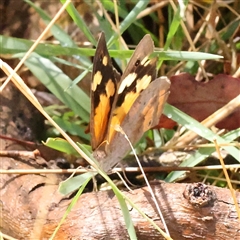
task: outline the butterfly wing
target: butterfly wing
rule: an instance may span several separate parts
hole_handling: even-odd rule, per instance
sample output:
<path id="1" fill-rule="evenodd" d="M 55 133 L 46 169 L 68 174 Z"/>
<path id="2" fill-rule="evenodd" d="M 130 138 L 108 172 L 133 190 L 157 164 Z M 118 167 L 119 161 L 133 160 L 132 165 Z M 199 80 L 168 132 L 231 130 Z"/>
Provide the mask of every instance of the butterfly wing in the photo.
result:
<path id="1" fill-rule="evenodd" d="M 151 82 L 147 88 L 141 92 L 139 96 L 133 104 L 130 110 L 126 115 L 123 121 L 120 126 L 123 131 L 128 137 L 132 144 L 134 144 L 139 141 L 143 134 L 148 130 L 152 128 L 158 124 L 165 103 L 169 94 L 170 82 L 167 77 L 160 77 Z M 99 159 L 100 165 L 104 171 L 108 171 L 118 163 L 127 154 L 130 149 L 129 143 L 126 140 L 125 136 L 121 132 L 116 132 L 109 146 L 108 150 L 107 157 L 103 159 Z"/>
<path id="2" fill-rule="evenodd" d="M 104 34 L 102 33 L 99 39 L 96 50 L 93 63 L 92 81 L 91 88 L 91 111 L 90 122 L 91 144 L 94 151 L 106 138 L 106 135 L 108 127 L 110 115 L 117 89 L 117 84 L 120 79 L 120 75 L 113 69 L 112 62 L 107 49 L 105 38 Z"/>
<path id="3" fill-rule="evenodd" d="M 156 79 L 156 59 L 149 59 L 150 55 L 154 52 L 154 45 L 151 37 L 148 33 L 140 42 L 136 48 L 128 64 L 126 69 L 123 74 L 119 83 L 116 97 L 113 104 L 113 110 L 111 114 L 110 120 L 110 124 L 108 130 L 108 141 L 110 144 L 115 133 L 114 127 L 117 125 L 121 125 L 122 122 L 134 102 L 138 97 L 143 90 L 147 88 L 150 83 L 151 82 Z"/>
<path id="4" fill-rule="evenodd" d="M 138 45 L 121 79 L 118 74 L 114 71 L 110 57 L 107 49 L 104 35 L 102 34 L 98 43 L 94 60 L 91 94 L 91 115 L 90 130 L 92 137 L 92 147 L 94 151 L 103 141 L 108 140 L 105 150 L 107 154 L 104 158 L 98 157 L 99 162 L 101 167 L 106 171 L 110 170 L 115 164 L 119 162 L 122 158 L 129 150 L 129 146 L 123 134 L 115 131 L 115 126 L 120 126 L 127 135 L 132 143 L 136 143 L 140 139 L 144 132 L 148 130 L 157 124 L 169 92 L 170 82 L 166 77 L 156 79 L 156 59 L 149 58 L 154 49 L 153 42 L 150 35 L 146 35 Z"/>

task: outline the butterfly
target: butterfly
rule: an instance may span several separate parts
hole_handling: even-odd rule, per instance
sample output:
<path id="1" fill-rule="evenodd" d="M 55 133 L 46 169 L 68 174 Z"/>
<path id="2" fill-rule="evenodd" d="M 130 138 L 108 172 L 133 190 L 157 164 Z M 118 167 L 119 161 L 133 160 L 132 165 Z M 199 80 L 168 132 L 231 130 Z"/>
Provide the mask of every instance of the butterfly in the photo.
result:
<path id="1" fill-rule="evenodd" d="M 170 82 L 167 77 L 156 78 L 156 66 L 157 58 L 149 58 L 154 50 L 154 45 L 150 34 L 145 35 L 136 48 L 122 76 L 114 69 L 112 63 L 106 44 L 104 32 L 100 34 L 94 58 L 93 65 L 91 91 L 91 106 L 90 125 L 91 143 L 95 158 L 97 159 L 102 169 L 107 172 L 119 162 L 129 152 L 130 147 L 123 134 L 115 129 L 119 126 L 128 137 L 131 143 L 135 144 L 142 136 L 145 132 L 158 124 L 165 103 L 169 94 Z"/>

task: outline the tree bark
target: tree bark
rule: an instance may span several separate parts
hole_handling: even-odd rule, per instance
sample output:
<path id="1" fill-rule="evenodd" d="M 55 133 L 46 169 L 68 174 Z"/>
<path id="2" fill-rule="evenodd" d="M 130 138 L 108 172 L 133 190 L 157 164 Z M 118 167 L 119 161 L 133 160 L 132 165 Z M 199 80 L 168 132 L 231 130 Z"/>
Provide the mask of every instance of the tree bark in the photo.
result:
<path id="1" fill-rule="evenodd" d="M 170 232 L 172 239 L 240 239 L 240 226 L 235 207 L 229 190 L 200 184 L 181 184 L 177 183 L 173 184 L 155 181 L 152 185 L 153 190 Z M 53 174 L 45 175 L 17 175 L 1 174 L 1 181 L 0 196 L 1 204 L 0 225 L 2 232 L 18 239 L 48 239 L 56 228 L 71 201 L 70 197 L 62 196 L 58 191 L 58 184 L 60 180 L 58 176 Z M 119 204 L 112 191 L 101 192 L 83 193 L 59 230 L 55 239 L 129 239 L 128 235 Z M 155 208 L 147 187 L 145 187 L 125 193 L 141 210 L 159 226 L 164 229 Z M 157 230 L 150 224 L 134 209 L 129 206 L 129 210 L 137 233 L 138 239 L 163 239 Z M 23 169 L 32 168 L 25 164 L 10 158 L 1 158 L 1 165 L 2 169 Z M 240 194 L 236 193 L 238 200 L 238 204 L 240 201 Z"/>

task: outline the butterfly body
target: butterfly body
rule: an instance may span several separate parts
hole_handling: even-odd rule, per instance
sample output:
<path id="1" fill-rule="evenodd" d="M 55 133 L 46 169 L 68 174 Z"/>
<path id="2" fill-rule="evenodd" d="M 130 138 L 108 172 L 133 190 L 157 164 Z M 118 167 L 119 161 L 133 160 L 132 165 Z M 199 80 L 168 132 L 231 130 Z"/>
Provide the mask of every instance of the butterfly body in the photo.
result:
<path id="1" fill-rule="evenodd" d="M 132 143 L 136 143 L 142 136 L 144 132 L 157 125 L 165 102 L 169 93 L 170 82 L 166 77 L 156 78 L 156 59 L 149 56 L 153 53 L 154 47 L 153 42 L 150 35 L 146 35 L 140 42 L 130 60 L 125 71 L 121 77 L 112 66 L 112 62 L 107 49 L 104 34 L 102 34 L 98 43 L 94 60 L 91 95 L 91 115 L 90 130 L 92 138 L 91 144 L 95 153 L 99 150 L 104 151 L 104 157 L 97 157 L 101 167 L 106 171 L 110 170 L 117 163 L 123 158 L 130 148 L 123 134 L 115 130 L 118 125 L 127 135 Z"/>

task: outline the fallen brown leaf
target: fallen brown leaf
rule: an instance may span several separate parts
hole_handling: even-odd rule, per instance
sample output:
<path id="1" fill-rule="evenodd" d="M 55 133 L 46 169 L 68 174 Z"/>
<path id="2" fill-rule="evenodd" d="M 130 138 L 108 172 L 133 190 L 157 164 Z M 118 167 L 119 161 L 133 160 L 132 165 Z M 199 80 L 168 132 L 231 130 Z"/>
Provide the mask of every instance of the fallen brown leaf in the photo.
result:
<path id="1" fill-rule="evenodd" d="M 234 78 L 228 75 L 222 74 L 216 75 L 213 79 L 206 83 L 202 82 L 197 82 L 194 77 L 187 73 L 184 73 L 179 75 L 173 76 L 170 78 L 171 82 L 170 94 L 168 99 L 168 103 L 174 106 L 195 119 L 201 122 L 220 108 L 236 97 L 240 94 L 240 78 Z M 230 130 L 240 127 L 240 108 L 237 108 L 233 113 L 223 120 L 216 125 L 219 128 L 224 128 Z M 164 116 L 162 116 L 158 127 L 171 128 L 177 124 Z"/>

